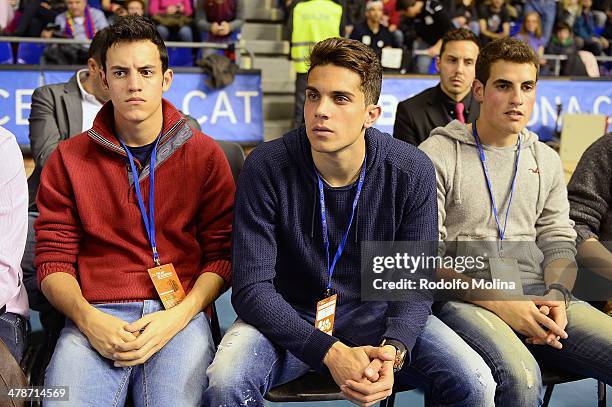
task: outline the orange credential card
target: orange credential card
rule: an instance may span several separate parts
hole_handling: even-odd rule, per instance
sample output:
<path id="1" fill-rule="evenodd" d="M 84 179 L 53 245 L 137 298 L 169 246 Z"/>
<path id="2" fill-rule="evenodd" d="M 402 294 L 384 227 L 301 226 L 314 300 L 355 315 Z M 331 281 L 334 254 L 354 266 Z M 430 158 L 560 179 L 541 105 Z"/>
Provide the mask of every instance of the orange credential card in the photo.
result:
<path id="1" fill-rule="evenodd" d="M 333 333 L 335 314 L 337 298 L 337 293 L 331 296 L 322 300 L 317 303 L 316 310 L 315 327 L 328 335 L 332 335 Z"/>
<path id="2" fill-rule="evenodd" d="M 169 309 L 179 304 L 184 299 L 186 295 L 175 270 L 172 264 L 170 263 L 148 269 L 148 272 L 158 294 L 163 304 L 165 309 Z"/>

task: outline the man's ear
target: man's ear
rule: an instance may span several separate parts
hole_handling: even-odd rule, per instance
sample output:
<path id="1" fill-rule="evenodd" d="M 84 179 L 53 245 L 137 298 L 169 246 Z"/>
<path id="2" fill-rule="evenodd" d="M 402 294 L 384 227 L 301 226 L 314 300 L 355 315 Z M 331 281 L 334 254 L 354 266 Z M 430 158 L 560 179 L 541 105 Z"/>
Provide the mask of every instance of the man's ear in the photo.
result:
<path id="1" fill-rule="evenodd" d="M 168 69 L 164 72 L 163 77 L 163 79 L 162 88 L 164 92 L 168 91 L 170 88 L 173 78 L 173 73 L 172 69 Z"/>
<path id="2" fill-rule="evenodd" d="M 99 72 L 100 77 L 103 89 L 107 91 L 109 90 L 109 86 L 107 81 L 104 69 L 100 69 Z"/>
<path id="3" fill-rule="evenodd" d="M 481 83 L 478 79 L 475 79 L 472 85 L 473 94 L 475 98 L 478 103 L 482 103 L 484 99 L 484 97 L 485 85 Z"/>
<path id="4" fill-rule="evenodd" d="M 92 58 L 88 58 L 87 63 L 88 68 L 89 72 L 95 72 L 98 66 L 97 62 Z"/>
<path id="5" fill-rule="evenodd" d="M 441 59 L 440 56 L 436 56 L 435 61 L 435 67 L 437 72 L 440 72 L 440 63 Z"/>
<path id="6" fill-rule="evenodd" d="M 381 106 L 379 105 L 372 104 L 367 107 L 366 118 L 364 124 L 364 128 L 369 128 L 373 126 L 376 121 L 380 116 L 382 112 Z"/>

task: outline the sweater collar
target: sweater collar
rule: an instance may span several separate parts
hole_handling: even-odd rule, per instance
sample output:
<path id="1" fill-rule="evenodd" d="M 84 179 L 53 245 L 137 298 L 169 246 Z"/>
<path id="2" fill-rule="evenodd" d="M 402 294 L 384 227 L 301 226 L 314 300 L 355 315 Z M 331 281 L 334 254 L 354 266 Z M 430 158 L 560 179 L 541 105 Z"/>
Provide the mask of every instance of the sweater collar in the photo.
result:
<path id="1" fill-rule="evenodd" d="M 109 149 L 119 153 L 125 156 L 125 150 L 121 147 L 114 130 L 114 112 L 112 102 L 108 100 L 102 107 L 95 119 L 92 127 L 87 133 L 95 142 Z M 162 98 L 163 125 L 160 145 L 162 145 L 185 123 L 186 119 L 171 103 Z"/>

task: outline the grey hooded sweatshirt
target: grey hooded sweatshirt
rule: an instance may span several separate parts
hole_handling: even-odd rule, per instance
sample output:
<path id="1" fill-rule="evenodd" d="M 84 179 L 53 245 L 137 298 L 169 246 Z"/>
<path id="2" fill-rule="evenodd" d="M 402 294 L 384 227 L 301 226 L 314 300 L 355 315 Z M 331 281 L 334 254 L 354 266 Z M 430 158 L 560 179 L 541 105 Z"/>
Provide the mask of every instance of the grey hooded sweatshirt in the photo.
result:
<path id="1" fill-rule="evenodd" d="M 504 256 L 517 258 L 523 286 L 544 282 L 544 268 L 553 260 L 564 258 L 574 260 L 576 234 L 569 216 L 569 206 L 561 161 L 557 153 L 539 140 L 536 134 L 525 129 L 521 133 L 521 151 L 516 181 L 503 244 Z M 455 120 L 446 126 L 434 129 L 429 137 L 419 146 L 429 157 L 436 167 L 439 228 L 439 239 L 447 244 L 440 245 L 447 255 L 460 256 L 498 256 L 499 236 L 486 180 L 471 126 Z M 503 228 L 517 156 L 517 144 L 510 147 L 483 146 L 501 226 Z M 470 277 L 490 280 L 491 276 L 487 266 L 483 269 L 465 271 Z M 481 242 L 478 248 L 468 242 Z"/>

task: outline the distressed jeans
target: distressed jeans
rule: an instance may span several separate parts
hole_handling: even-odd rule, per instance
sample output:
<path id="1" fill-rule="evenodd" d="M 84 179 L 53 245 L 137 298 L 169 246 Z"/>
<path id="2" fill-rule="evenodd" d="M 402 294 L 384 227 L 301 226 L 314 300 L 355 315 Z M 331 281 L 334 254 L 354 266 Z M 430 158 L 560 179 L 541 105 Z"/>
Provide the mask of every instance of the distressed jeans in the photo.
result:
<path id="1" fill-rule="evenodd" d="M 205 406 L 264 406 L 263 396 L 270 388 L 286 383 L 299 377 L 309 371 L 310 367 L 289 352 L 276 346 L 254 327 L 238 319 L 226 333 L 207 372 L 209 386 L 204 394 Z M 493 406 L 495 383 L 489 369 L 482 359 L 461 338 L 434 316 L 429 316 L 424 331 L 412 350 L 410 363 L 394 376 L 397 383 L 423 388 L 430 393 L 433 406 Z"/>
<path id="2" fill-rule="evenodd" d="M 540 406 L 542 402 L 542 382 L 538 360 L 546 365 L 600 380 L 612 385 L 612 318 L 584 302 L 573 300 L 567 311 L 568 324 L 566 328 L 568 338 L 560 341 L 564 346 L 559 350 L 547 345 L 526 345 L 524 341 L 525 337 L 515 332 L 500 318 L 492 312 L 473 304 L 461 302 L 446 302 L 435 314 L 456 332 L 482 356 L 490 368 L 497 384 L 494 404 L 499 407 L 509 407 Z M 526 294 L 542 294 L 545 286 L 535 287 L 525 287 Z"/>
<path id="3" fill-rule="evenodd" d="M 131 367 L 122 368 L 114 367 L 112 361 L 101 356 L 90 344 L 87 338 L 76 326 L 73 322 L 67 319 L 46 372 L 45 386 L 69 386 L 69 401 L 45 402 L 46 407 L 124 406 L 130 388 L 134 406 L 200 406 L 203 392 L 207 385 L 205 372 L 214 355 L 214 346 L 208 317 L 201 311 L 177 334 L 161 349 L 143 364 Z M 161 302 L 154 300 L 146 300 L 142 302 L 95 304 L 96 309 L 130 322 L 134 322 L 143 316 L 163 309 Z"/>

